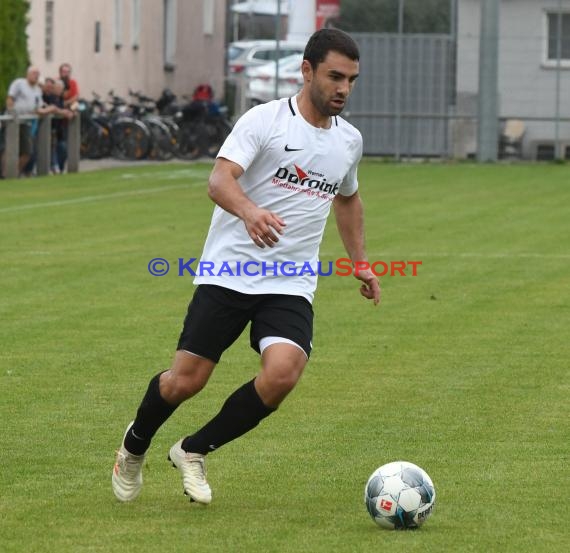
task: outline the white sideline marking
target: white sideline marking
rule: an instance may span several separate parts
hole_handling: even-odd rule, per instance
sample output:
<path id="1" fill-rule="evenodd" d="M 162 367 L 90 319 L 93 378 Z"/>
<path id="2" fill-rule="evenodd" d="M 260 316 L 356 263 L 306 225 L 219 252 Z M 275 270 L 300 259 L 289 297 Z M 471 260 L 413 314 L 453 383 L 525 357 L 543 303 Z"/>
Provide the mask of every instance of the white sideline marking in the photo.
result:
<path id="1" fill-rule="evenodd" d="M 0 213 L 7 213 L 49 207 L 56 207 L 60 206 L 108 200 L 123 197 L 134 196 L 158 193 L 173 190 L 188 188 L 199 186 L 205 186 L 204 182 L 196 183 L 179 185 L 175 185 L 144 189 L 140 189 L 101 195 L 87 196 L 65 200 L 47 202 L 0 208 Z"/>
<path id="2" fill-rule="evenodd" d="M 368 258 L 371 264 L 378 260 L 387 261 L 395 260 L 393 261 L 422 260 L 423 258 L 438 257 L 452 257 L 490 259 L 527 259 L 570 259 L 570 253 L 566 254 L 551 254 L 529 253 L 454 253 L 447 252 L 417 253 L 406 254 L 384 252 L 378 253 L 368 253 Z M 326 260 L 331 257 L 330 253 L 321 251 L 319 254 L 320 260 Z"/>
<path id="3" fill-rule="evenodd" d="M 501 253 L 447 253 L 443 252 L 439 253 L 436 252 L 430 253 L 423 252 L 425 253 L 416 253 L 406 256 L 409 258 L 420 259 L 423 257 L 457 257 L 470 258 L 493 259 L 523 259 L 527 258 L 546 259 L 570 259 L 570 254 L 552 254 L 530 253 L 511 253 L 507 252 Z M 372 257 L 370 253 L 368 257 Z"/>
<path id="4" fill-rule="evenodd" d="M 181 169 L 173 171 L 169 171 L 162 175 L 161 176 L 161 180 L 169 180 L 178 179 L 183 177 L 194 178 L 202 178 L 207 179 L 210 173 L 210 171 L 191 169 Z M 139 180 L 147 178 L 150 179 L 156 179 L 157 175 L 157 172 L 136 173 L 127 173 L 120 174 L 120 178 L 127 180 L 135 179 Z"/>

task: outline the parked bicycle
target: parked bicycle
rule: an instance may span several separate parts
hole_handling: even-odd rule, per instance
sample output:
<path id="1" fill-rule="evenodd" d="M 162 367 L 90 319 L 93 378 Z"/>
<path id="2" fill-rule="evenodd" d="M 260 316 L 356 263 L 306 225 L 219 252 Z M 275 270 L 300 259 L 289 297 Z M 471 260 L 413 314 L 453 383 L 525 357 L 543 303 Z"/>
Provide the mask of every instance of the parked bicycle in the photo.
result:
<path id="1" fill-rule="evenodd" d="M 81 121 L 81 130 L 80 157 L 91 159 L 99 159 L 110 155 L 111 149 L 111 138 L 110 129 L 107 121 L 105 105 L 97 94 L 93 92 L 93 100 L 90 102 L 84 99 L 79 99 L 78 104 L 78 109 Z"/>
<path id="2" fill-rule="evenodd" d="M 168 160 L 175 156 L 189 160 L 204 156 L 215 157 L 225 139 L 232 129 L 227 114 L 227 109 L 214 101 L 212 88 L 208 85 L 199 85 L 191 97 L 182 96 L 185 101 L 182 105 L 178 104 L 176 96 L 166 88 L 160 98 L 156 101 L 140 92 L 129 91 L 130 103 L 118 96 L 111 89 L 105 102 L 94 91 L 91 103 L 83 99 L 78 102 L 81 115 L 81 157 L 96 159 L 110 155 L 118 159 L 129 160 L 149 159 Z"/>
<path id="3" fill-rule="evenodd" d="M 161 160 L 170 160 L 176 153 L 177 138 L 179 130 L 174 121 L 170 121 L 160 116 L 155 114 L 156 108 L 156 101 L 140 92 L 129 91 L 129 95 L 137 100 L 136 102 L 130 105 L 132 116 L 139 120 L 147 126 L 151 135 L 151 142 L 147 158 Z"/>
<path id="4" fill-rule="evenodd" d="M 151 142 L 150 132 L 146 126 L 129 114 L 127 102 L 110 91 L 108 102 L 104 102 L 98 94 L 93 91 L 93 99 L 90 103 L 83 99 L 79 100 L 79 109 L 81 116 L 81 143 L 80 150 L 82 157 L 97 159 L 111 155 L 117 159 L 132 160 L 144 159 L 149 151 Z"/>
<path id="5" fill-rule="evenodd" d="M 176 149 L 178 157 L 191 160 L 203 156 L 215 157 L 224 141 L 230 132 L 232 127 L 228 117 L 227 107 L 221 106 L 216 102 L 210 85 L 199 85 L 195 90 L 192 97 L 182 96 L 186 101 L 182 106 L 176 102 L 177 98 L 169 89 L 165 89 L 157 102 L 157 106 L 161 115 L 172 117 L 179 129 Z"/>

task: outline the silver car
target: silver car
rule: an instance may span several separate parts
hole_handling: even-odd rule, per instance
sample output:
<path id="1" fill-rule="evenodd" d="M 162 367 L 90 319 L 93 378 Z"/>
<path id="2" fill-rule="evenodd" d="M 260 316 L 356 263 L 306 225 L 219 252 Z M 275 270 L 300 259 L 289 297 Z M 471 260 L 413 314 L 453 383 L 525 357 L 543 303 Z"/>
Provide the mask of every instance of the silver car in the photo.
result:
<path id="1" fill-rule="evenodd" d="M 279 54 L 277 50 L 276 40 L 256 40 L 254 41 L 239 41 L 230 43 L 228 49 L 228 70 L 229 76 L 237 77 L 243 74 L 248 68 L 265 64 L 278 58 L 283 58 L 295 54 L 303 54 L 305 47 L 305 42 L 280 41 L 279 46 Z"/>
<path id="2" fill-rule="evenodd" d="M 276 98 L 289 97 L 295 95 L 303 85 L 303 79 L 301 71 L 301 66 L 303 59 L 303 54 L 295 54 L 278 60 L 278 80 L 277 97 L 275 91 L 276 68 L 277 64 L 273 61 L 261 66 L 252 68 L 247 71 L 248 79 L 248 87 L 246 93 L 247 100 L 250 106 L 267 102 Z"/>

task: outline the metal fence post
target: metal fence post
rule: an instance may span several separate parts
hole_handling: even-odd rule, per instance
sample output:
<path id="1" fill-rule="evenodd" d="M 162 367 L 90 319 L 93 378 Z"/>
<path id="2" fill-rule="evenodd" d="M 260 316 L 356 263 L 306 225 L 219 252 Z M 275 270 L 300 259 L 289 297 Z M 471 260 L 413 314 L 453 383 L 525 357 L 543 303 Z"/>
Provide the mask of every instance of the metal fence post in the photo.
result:
<path id="1" fill-rule="evenodd" d="M 562 159 L 562 146 L 560 138 L 560 107 L 561 93 L 560 95 L 561 75 L 562 47 L 562 35 L 563 31 L 562 22 L 562 1 L 558 0 L 557 26 L 556 53 L 556 82 L 555 105 L 555 159 L 560 160 Z"/>
<path id="2" fill-rule="evenodd" d="M 481 0 L 481 9 L 480 52 L 479 64 L 478 119 L 478 134 L 477 155 L 478 161 L 483 162 L 497 161 L 498 155 L 499 128 L 498 117 L 498 51 L 500 3 L 496 0 Z"/>
<path id="3" fill-rule="evenodd" d="M 37 161 L 37 174 L 41 176 L 49 174 L 51 165 L 52 139 L 51 125 L 52 121 L 52 115 L 50 114 L 38 118 L 38 130 L 36 143 Z"/>
<path id="4" fill-rule="evenodd" d="M 19 175 L 19 147 L 20 123 L 17 117 L 5 121 L 6 128 L 5 143 L 5 170 L 7 174 L 3 175 L 7 178 L 17 178 Z"/>
<path id="5" fill-rule="evenodd" d="M 68 150 L 67 169 L 68 173 L 75 173 L 79 171 L 80 147 L 80 114 L 76 112 L 74 116 L 68 123 L 68 127 L 67 146 Z"/>
<path id="6" fill-rule="evenodd" d="M 238 99 L 238 103 L 239 107 L 238 112 L 240 118 L 247 110 L 246 92 L 247 90 L 247 77 L 244 70 L 244 74 L 243 74 L 237 78 Z"/>
<path id="7" fill-rule="evenodd" d="M 395 85 L 396 89 L 395 96 L 396 109 L 395 120 L 395 159 L 399 161 L 401 158 L 402 115 L 402 98 L 403 62 L 404 18 L 405 0 L 398 0 L 398 29 L 397 40 L 396 63 L 396 81 Z"/>

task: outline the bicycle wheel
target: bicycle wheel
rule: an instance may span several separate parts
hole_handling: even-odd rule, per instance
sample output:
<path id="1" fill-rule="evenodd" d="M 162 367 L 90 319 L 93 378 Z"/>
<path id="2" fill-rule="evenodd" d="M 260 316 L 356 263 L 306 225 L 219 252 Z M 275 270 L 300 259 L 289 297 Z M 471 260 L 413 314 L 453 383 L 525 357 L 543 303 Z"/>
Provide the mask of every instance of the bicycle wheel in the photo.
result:
<path id="1" fill-rule="evenodd" d="M 112 153 L 113 157 L 123 160 L 139 160 L 145 158 L 148 154 L 151 144 L 151 135 L 149 129 L 140 121 L 128 118 L 122 118 L 113 123 L 111 128 L 112 144 Z"/>
<path id="2" fill-rule="evenodd" d="M 103 116 L 98 116 L 93 119 L 101 128 L 101 132 L 99 146 L 99 151 L 100 157 L 108 157 L 111 153 L 112 140 L 110 130 L 110 124 L 108 118 Z"/>
<path id="3" fill-rule="evenodd" d="M 186 123 L 181 126 L 177 138 L 176 152 L 178 157 L 187 160 L 193 160 L 199 158 L 202 152 L 202 145 L 204 141 L 204 130 L 202 124 L 196 124 Z"/>
<path id="4" fill-rule="evenodd" d="M 170 135 L 170 148 L 173 154 L 173 155 L 177 155 L 177 150 L 178 136 L 180 131 L 179 127 L 170 117 L 164 117 L 160 120 L 168 127 Z"/>
<path id="5" fill-rule="evenodd" d="M 81 132 L 80 155 L 82 158 L 95 159 L 99 159 L 103 157 L 102 143 L 104 138 L 103 135 L 104 134 L 102 126 L 92 120 L 88 120 L 82 128 Z"/>
<path id="6" fill-rule="evenodd" d="M 205 122 L 206 140 L 206 144 L 205 153 L 210 157 L 215 158 L 225 140 L 232 130 L 231 126 L 225 120 L 213 120 Z"/>
<path id="7" fill-rule="evenodd" d="M 150 131 L 152 140 L 148 156 L 150 159 L 154 159 L 164 161 L 171 159 L 174 155 L 173 143 L 170 131 L 167 125 L 157 118 L 149 118 L 144 121 Z"/>

